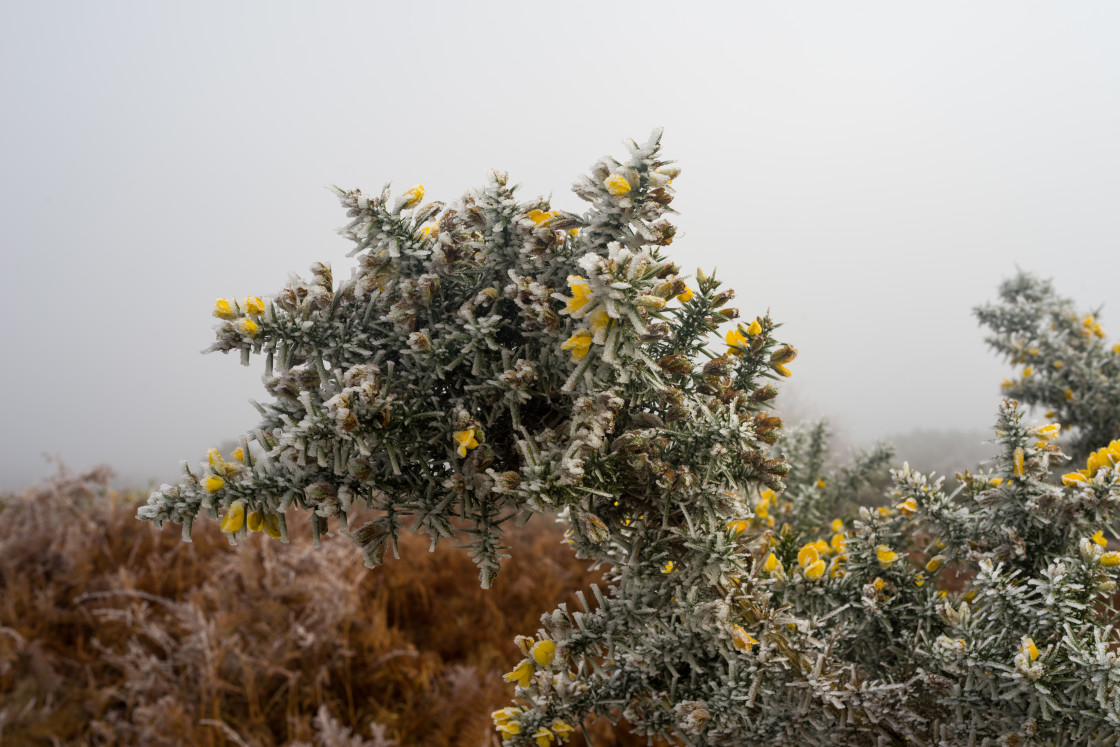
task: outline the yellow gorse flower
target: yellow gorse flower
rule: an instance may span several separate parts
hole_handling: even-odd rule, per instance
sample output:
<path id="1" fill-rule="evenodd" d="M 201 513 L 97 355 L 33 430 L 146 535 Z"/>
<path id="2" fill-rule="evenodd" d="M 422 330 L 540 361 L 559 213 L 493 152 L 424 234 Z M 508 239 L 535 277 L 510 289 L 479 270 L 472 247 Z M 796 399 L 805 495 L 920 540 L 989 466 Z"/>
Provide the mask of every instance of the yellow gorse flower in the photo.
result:
<path id="1" fill-rule="evenodd" d="M 826 569 L 826 565 L 823 560 L 818 560 L 805 568 L 805 576 L 810 579 L 819 579 Z"/>
<path id="2" fill-rule="evenodd" d="M 689 288 L 686 288 L 684 291 L 676 296 L 677 300 L 683 303 L 687 303 L 693 299 L 694 295 L 693 291 Z"/>
<path id="3" fill-rule="evenodd" d="M 528 687 L 531 681 L 534 670 L 534 664 L 528 659 L 523 659 L 512 671 L 503 675 L 504 681 L 515 683 L 522 687 Z"/>
<path id="4" fill-rule="evenodd" d="M 470 428 L 465 430 L 457 431 L 453 433 L 453 438 L 457 446 L 457 453 L 461 458 L 465 458 L 467 451 L 476 448 L 479 444 L 475 436 L 475 428 Z"/>
<path id="5" fill-rule="evenodd" d="M 740 356 L 744 354 L 747 343 L 746 337 L 737 329 L 732 329 L 727 332 L 725 337 L 726 343 L 729 347 L 729 352 L 735 355 Z"/>
<path id="6" fill-rule="evenodd" d="M 562 741 L 567 740 L 575 730 L 571 725 L 564 721 L 559 719 L 554 719 L 551 725 L 552 732 L 556 734 L 557 738 Z"/>
<path id="7" fill-rule="evenodd" d="M 769 573 L 774 572 L 777 568 L 781 567 L 781 563 L 777 558 L 775 554 L 770 552 L 763 563 L 763 569 Z"/>
<path id="8" fill-rule="evenodd" d="M 245 524 L 246 512 L 245 502 L 242 500 L 236 500 L 228 507 L 227 512 L 220 525 L 221 531 L 228 534 L 233 534 L 240 531 Z"/>
<path id="9" fill-rule="evenodd" d="M 590 323 L 592 335 L 596 335 L 609 328 L 611 321 L 609 314 L 604 308 L 600 310 L 594 311 L 590 314 Z"/>
<path id="10" fill-rule="evenodd" d="M 503 739 L 511 737 L 520 734 L 521 727 L 519 721 L 513 720 L 496 725 L 496 730 L 502 735 Z"/>
<path id="11" fill-rule="evenodd" d="M 1061 479 L 1063 484 L 1067 486 L 1075 486 L 1079 484 L 1083 484 L 1088 482 L 1086 476 L 1078 472 L 1068 473 L 1063 475 Z"/>
<path id="12" fill-rule="evenodd" d="M 751 322 L 747 329 L 746 334 L 750 336 L 756 336 L 762 332 L 762 328 L 757 319 Z"/>
<path id="13" fill-rule="evenodd" d="M 1013 469 L 1015 477 L 1020 477 L 1024 476 L 1024 452 L 1022 448 L 1018 447 L 1013 451 Z"/>
<path id="14" fill-rule="evenodd" d="M 224 487 L 225 483 L 223 478 L 216 476 L 208 476 L 199 481 L 201 485 L 207 492 L 213 493 L 216 492 Z"/>
<path id="15" fill-rule="evenodd" d="M 586 329 L 579 329 L 561 345 L 562 348 L 570 351 L 573 359 L 578 360 L 585 358 L 589 350 L 593 340 L 592 334 Z"/>
<path id="16" fill-rule="evenodd" d="M 758 640 L 754 638 L 743 628 L 737 624 L 733 624 L 730 629 L 733 646 L 738 650 L 748 653 L 752 651 L 753 646 L 759 644 Z"/>
<path id="17" fill-rule="evenodd" d="M 895 508 L 898 509 L 901 514 L 905 515 L 909 515 L 917 511 L 917 504 L 914 498 L 910 497 L 896 505 Z"/>
<path id="18" fill-rule="evenodd" d="M 529 210 L 527 217 L 537 225 L 546 224 L 559 214 L 557 211 L 550 211 L 546 212 L 538 209 Z"/>
<path id="19" fill-rule="evenodd" d="M 255 511 L 248 514 L 246 525 L 250 532 L 264 531 L 269 536 L 278 540 L 282 536 L 279 519 L 275 514 L 267 514 Z"/>
<path id="20" fill-rule="evenodd" d="M 1102 554 L 1099 558 L 1100 564 L 1109 567 L 1114 567 L 1120 564 L 1120 552 L 1110 551 Z"/>
<path id="21" fill-rule="evenodd" d="M 521 712 L 520 710 L 514 707 L 508 707 L 492 712 L 491 717 L 494 723 L 497 725 L 503 724 L 515 719 Z"/>
<path id="22" fill-rule="evenodd" d="M 564 311 L 569 314 L 579 310 L 592 300 L 590 296 L 591 290 L 590 285 L 581 276 L 569 276 L 567 280 L 571 290 L 573 297 L 568 300 Z"/>
<path id="23" fill-rule="evenodd" d="M 214 306 L 213 315 L 222 319 L 232 319 L 238 316 L 228 299 L 223 298 L 217 300 Z"/>
<path id="24" fill-rule="evenodd" d="M 259 331 L 259 327 L 253 320 L 246 317 L 247 318 L 241 318 L 235 325 L 239 332 L 247 336 L 254 336 Z"/>
<path id="25" fill-rule="evenodd" d="M 812 542 L 803 546 L 798 553 L 797 560 L 802 569 L 818 561 L 820 556 L 818 549 Z"/>
<path id="26" fill-rule="evenodd" d="M 1043 439 L 1047 441 L 1055 440 L 1060 435 L 1061 424 L 1057 423 L 1051 423 L 1034 428 L 1036 434 Z"/>
<path id="27" fill-rule="evenodd" d="M 1108 542 L 1103 534 L 1103 530 L 1099 530 L 1091 537 L 1091 541 L 1102 547 L 1107 547 Z"/>
<path id="28" fill-rule="evenodd" d="M 538 747 L 550 747 L 554 739 L 554 734 L 548 729 L 542 728 L 533 733 L 533 737 L 537 746 Z"/>
<path id="29" fill-rule="evenodd" d="M 878 545 L 876 548 L 876 556 L 879 562 L 883 567 L 887 567 L 894 563 L 898 558 L 898 554 L 885 545 Z"/>
<path id="30" fill-rule="evenodd" d="M 1031 662 L 1035 660 L 1039 657 L 1039 652 L 1032 638 L 1025 636 L 1021 639 L 1020 652 L 1026 655 Z"/>
<path id="31" fill-rule="evenodd" d="M 416 205 L 423 199 L 425 191 L 423 185 L 421 184 L 415 186 L 404 192 L 401 196 L 402 200 L 400 210 L 410 209 Z"/>
<path id="32" fill-rule="evenodd" d="M 556 643 L 551 640 L 541 640 L 532 647 L 530 654 L 537 664 L 541 666 L 547 666 L 551 665 L 555 656 L 556 648 Z"/>
<path id="33" fill-rule="evenodd" d="M 631 191 L 632 187 L 628 180 L 623 175 L 615 173 L 609 176 L 603 181 L 604 186 L 610 194 L 617 196 L 625 195 Z"/>
<path id="34" fill-rule="evenodd" d="M 245 309 L 248 314 L 253 315 L 259 315 L 264 313 L 265 309 L 263 301 L 258 297 L 254 297 L 250 296 L 245 299 Z"/>

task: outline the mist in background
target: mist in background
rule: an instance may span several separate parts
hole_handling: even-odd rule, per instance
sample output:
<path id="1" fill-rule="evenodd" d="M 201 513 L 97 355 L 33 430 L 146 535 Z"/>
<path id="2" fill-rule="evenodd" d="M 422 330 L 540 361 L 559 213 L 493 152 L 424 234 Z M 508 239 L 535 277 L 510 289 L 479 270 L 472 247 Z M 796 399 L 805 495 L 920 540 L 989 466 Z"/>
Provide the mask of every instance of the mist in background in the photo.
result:
<path id="1" fill-rule="evenodd" d="M 201 460 L 207 447 L 231 440 L 258 422 L 248 399 L 264 397 L 259 360 L 243 369 L 236 358 L 199 354 L 211 341 L 215 298 L 271 295 L 317 260 L 349 275 L 348 243 L 332 232 L 346 220 L 326 185 L 375 191 L 391 179 L 395 192 L 423 182 L 429 199 L 453 200 L 498 168 L 523 185 L 523 197 L 552 193 L 555 207 L 583 212 L 568 186 L 600 156 L 626 154 L 620 142 L 665 126 L 664 153 L 680 163 L 674 257 L 685 269 L 712 269 L 738 291 L 736 304 L 747 319 L 767 311 L 784 324 L 780 335 L 801 349 L 781 402 L 791 416 L 824 416 L 854 446 L 917 430 L 913 448 L 940 440 L 979 443 L 993 418 L 1008 365 L 990 356 L 970 311 L 1018 267 L 1055 280 L 1059 292 L 1102 310 L 1105 331 L 1120 334 L 1114 300 L 1120 269 L 1120 85 L 1120 6 L 1112 3 L 967 2 L 723 3 L 425 3 L 9 3 L 0 5 L 0 489 L 16 488 L 55 470 L 42 454 L 57 454 L 74 469 L 107 462 L 134 486 L 176 477 L 179 459 Z"/>

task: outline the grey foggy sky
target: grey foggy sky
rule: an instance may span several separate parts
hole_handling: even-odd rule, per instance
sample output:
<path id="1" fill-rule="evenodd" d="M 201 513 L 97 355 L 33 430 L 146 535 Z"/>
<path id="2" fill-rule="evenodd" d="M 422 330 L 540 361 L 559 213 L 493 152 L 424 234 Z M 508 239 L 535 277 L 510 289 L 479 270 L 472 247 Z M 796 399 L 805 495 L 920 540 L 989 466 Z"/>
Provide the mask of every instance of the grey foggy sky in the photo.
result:
<path id="1" fill-rule="evenodd" d="M 221 296 L 270 295 L 316 260 L 329 262 L 339 278 L 349 274 L 348 243 L 333 233 L 345 217 L 324 186 L 401 189 L 423 182 L 429 199 L 450 200 L 484 181 L 489 168 L 507 170 L 528 196 L 552 193 L 556 207 L 584 211 L 568 186 L 600 156 L 626 154 L 620 141 L 665 126 L 664 152 L 680 162 L 674 258 L 686 269 L 718 267 L 748 319 L 768 308 L 800 351 L 788 389 L 799 412 L 824 414 L 859 441 L 911 429 L 984 429 L 993 419 L 1006 366 L 988 354 L 971 313 L 1016 266 L 1054 279 L 1059 291 L 1086 306 L 1104 305 L 1105 331 L 1120 336 L 1115 306 L 1120 226 L 1120 45 L 1116 45 L 1120 7 L 1113 3 L 1015 2 L 587 3 L 150 3 L 8 2 L 0 6 L 0 313 L 1 488 L 13 488 L 54 470 L 40 455 L 57 453 L 74 469 L 104 461 L 135 481 L 174 479 L 179 459 L 201 460 L 207 447 L 235 437 L 258 420 L 247 399 L 264 396 L 257 359 L 246 369 L 234 357 L 198 354 L 212 340 L 211 304 Z"/>

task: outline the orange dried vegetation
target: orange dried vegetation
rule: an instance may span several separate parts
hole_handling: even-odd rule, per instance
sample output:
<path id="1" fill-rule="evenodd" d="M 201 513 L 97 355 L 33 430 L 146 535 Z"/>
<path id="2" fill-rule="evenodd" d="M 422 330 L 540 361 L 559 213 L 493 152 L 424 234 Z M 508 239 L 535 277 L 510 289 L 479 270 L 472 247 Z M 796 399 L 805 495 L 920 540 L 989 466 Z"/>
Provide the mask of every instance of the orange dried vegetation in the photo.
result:
<path id="1" fill-rule="evenodd" d="M 107 488 L 110 471 L 101 467 L 78 476 L 65 473 L 20 495 L 0 497 L 0 744 L 264 745 L 302 743 L 336 745 L 498 745 L 488 714 L 511 700 L 513 688 L 500 678 L 521 657 L 511 641 L 515 635 L 536 633 L 540 615 L 571 596 L 597 579 L 561 542 L 561 529 L 539 518 L 510 534 L 511 558 L 489 592 L 478 588 L 476 568 L 463 550 L 443 547 L 429 554 L 425 537 L 407 536 L 401 543 L 402 559 L 368 571 L 347 537 L 331 536 L 316 550 L 300 531 L 287 547 L 259 532 L 233 549 L 213 521 L 198 522 L 190 544 L 181 542 L 176 526 L 160 532 L 134 518 L 138 495 L 121 495 Z M 589 728 L 596 747 L 646 743 L 601 719 Z"/>

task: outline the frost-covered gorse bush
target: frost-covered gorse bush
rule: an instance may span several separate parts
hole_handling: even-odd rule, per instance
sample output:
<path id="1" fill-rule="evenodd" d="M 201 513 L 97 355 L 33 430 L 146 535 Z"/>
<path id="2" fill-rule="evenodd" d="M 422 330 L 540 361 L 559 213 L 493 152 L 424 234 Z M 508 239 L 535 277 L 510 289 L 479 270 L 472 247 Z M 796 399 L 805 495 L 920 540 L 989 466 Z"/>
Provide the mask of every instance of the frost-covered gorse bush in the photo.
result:
<path id="1" fill-rule="evenodd" d="M 501 567 L 504 528 L 544 512 L 569 524 L 567 540 L 578 555 L 604 567 L 607 587 L 542 616 L 542 629 L 516 641 L 524 656 L 505 678 L 516 686 L 514 703 L 492 715 L 505 744 L 548 746 L 568 741 L 588 716 L 624 717 L 635 731 L 690 745 L 1018 743 L 1028 739 L 1113 744 L 1120 721 L 1120 672 L 1111 599 L 1120 553 L 1106 552 L 1102 532 L 1120 500 L 1119 447 L 1057 486 L 1044 480 L 1063 456 L 1054 442 L 1058 427 L 1030 425 L 1014 400 L 1002 404 L 996 430 L 1003 454 L 988 474 L 962 476 L 962 488 L 947 495 L 938 481 L 904 468 L 894 472 L 889 507 L 843 514 L 855 489 L 891 458 L 877 449 L 841 470 L 825 470 L 823 429 L 804 431 L 773 450 L 782 421 L 766 410 L 797 351 L 773 337 L 776 326 L 765 313 L 739 324 L 731 293 L 702 271 L 689 281 L 666 254 L 675 232 L 667 220 L 677 168 L 660 158 L 658 132 L 645 145 L 630 143 L 630 161 L 601 160 L 573 188 L 591 206 L 582 216 L 555 210 L 543 199 L 520 202 L 503 174 L 451 206 L 423 202 L 419 186 L 398 196 L 337 192 L 352 220 L 343 232 L 356 243 L 357 269 L 337 286 L 324 264 L 268 300 L 218 301 L 218 351 L 265 356 L 265 384 L 275 401 L 260 406 L 262 423 L 231 456 L 212 450 L 204 464 L 152 495 L 140 518 L 182 524 L 185 538 L 200 511 L 220 521 L 232 541 L 255 529 L 285 540 L 291 516 L 306 513 L 315 539 L 332 530 L 349 534 L 369 566 L 380 564 L 405 529 L 466 545 L 486 587 Z M 375 512 L 372 521 L 349 525 L 358 510 Z"/>
<path id="2" fill-rule="evenodd" d="M 1045 408 L 1047 417 L 1077 430 L 1069 446 L 1079 458 L 1120 437 L 1120 343 L 1109 342 L 1099 320 L 1099 310 L 1078 310 L 1073 301 L 1057 294 L 1050 282 L 1022 272 L 1000 284 L 998 302 L 978 307 L 975 311 L 978 320 L 992 332 L 986 340 L 994 351 L 1022 368 L 1014 379 L 1004 379 L 1003 386 L 1005 394 L 1028 404 Z"/>

